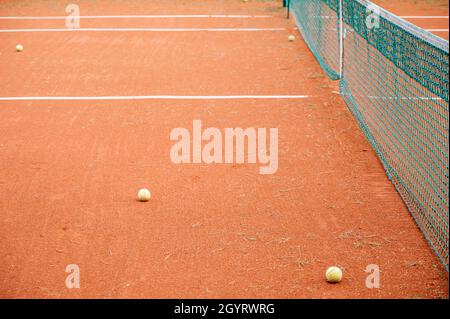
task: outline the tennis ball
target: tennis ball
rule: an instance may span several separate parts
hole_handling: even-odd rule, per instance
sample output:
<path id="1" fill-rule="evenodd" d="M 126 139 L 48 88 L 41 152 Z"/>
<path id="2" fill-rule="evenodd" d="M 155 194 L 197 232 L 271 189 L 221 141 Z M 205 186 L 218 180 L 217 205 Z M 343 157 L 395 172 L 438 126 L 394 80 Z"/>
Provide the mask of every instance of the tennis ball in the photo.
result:
<path id="1" fill-rule="evenodd" d="M 23 50 L 23 46 L 19 44 L 16 46 L 16 51 L 18 52 L 22 52 Z"/>
<path id="2" fill-rule="evenodd" d="M 293 35 L 289 35 L 288 39 L 291 43 L 292 42 L 295 40 L 295 36 Z"/>
<path id="3" fill-rule="evenodd" d="M 341 269 L 339 267 L 333 266 L 331 267 L 330 267 L 326 270 L 326 274 L 325 274 L 327 282 L 332 283 L 337 283 L 341 281 L 342 279 L 343 274 Z"/>
<path id="4" fill-rule="evenodd" d="M 138 200 L 144 202 L 149 201 L 151 197 L 151 194 L 149 190 L 144 188 L 145 189 L 140 189 L 137 196 L 138 196 Z"/>

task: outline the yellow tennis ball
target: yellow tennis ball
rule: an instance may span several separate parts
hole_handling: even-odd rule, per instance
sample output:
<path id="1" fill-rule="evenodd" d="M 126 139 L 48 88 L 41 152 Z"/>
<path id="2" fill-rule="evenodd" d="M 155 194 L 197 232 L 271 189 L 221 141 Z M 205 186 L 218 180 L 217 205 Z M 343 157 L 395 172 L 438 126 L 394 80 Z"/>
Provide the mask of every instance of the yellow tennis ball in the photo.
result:
<path id="1" fill-rule="evenodd" d="M 23 46 L 19 44 L 16 46 L 16 51 L 18 52 L 22 52 L 23 50 Z"/>
<path id="2" fill-rule="evenodd" d="M 334 266 L 327 268 L 326 272 L 325 277 L 326 275 L 326 280 L 331 283 L 337 283 L 341 281 L 342 279 L 343 274 L 341 269 L 338 267 Z"/>
<path id="3" fill-rule="evenodd" d="M 288 40 L 291 42 L 295 41 L 295 36 L 293 35 L 289 35 Z"/>
<path id="4" fill-rule="evenodd" d="M 149 190 L 144 188 L 145 189 L 140 189 L 138 193 L 138 200 L 144 202 L 149 201 L 151 197 L 151 194 Z"/>

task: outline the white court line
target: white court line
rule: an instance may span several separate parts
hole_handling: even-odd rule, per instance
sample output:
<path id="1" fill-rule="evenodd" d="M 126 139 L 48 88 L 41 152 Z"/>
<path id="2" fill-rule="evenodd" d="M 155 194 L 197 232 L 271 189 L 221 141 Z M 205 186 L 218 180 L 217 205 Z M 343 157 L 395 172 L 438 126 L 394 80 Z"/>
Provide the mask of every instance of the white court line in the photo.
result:
<path id="1" fill-rule="evenodd" d="M 347 96 L 351 97 L 355 96 L 359 97 L 372 99 L 377 100 L 404 100 L 425 101 L 439 101 L 443 100 L 442 98 L 438 97 L 412 97 L 414 96 L 408 97 L 396 97 L 382 96 L 364 95 L 358 94 L 360 95 L 351 94 L 347 94 L 336 91 L 332 91 L 332 93 L 343 96 Z"/>
<path id="2" fill-rule="evenodd" d="M 426 29 L 426 31 L 433 32 L 449 32 L 449 29 Z"/>
<path id="3" fill-rule="evenodd" d="M 70 16 L 70 18 L 91 19 L 173 19 L 193 18 L 200 19 L 214 18 L 243 19 L 250 19 L 273 18 L 273 16 L 267 15 L 211 15 L 202 14 L 198 15 L 101 15 L 79 16 Z M 68 18 L 68 16 L 0 16 L 0 20 L 64 20 Z M 401 18 L 410 19 L 449 19 L 449 16 L 400 16 Z M 318 16 L 324 18 L 330 18 L 330 16 Z"/>
<path id="4" fill-rule="evenodd" d="M 399 16 L 400 18 L 407 19 L 449 19 L 449 16 Z M 323 15 L 321 16 L 312 16 L 310 17 L 317 18 L 323 18 L 327 19 L 331 18 L 331 16 Z M 1 16 L 0 18 L 1 20 Z"/>
<path id="5" fill-rule="evenodd" d="M 170 19 L 195 18 L 200 19 L 211 18 L 215 18 L 244 19 L 249 19 L 253 18 L 257 19 L 266 18 L 272 18 L 272 16 L 266 15 L 99 15 L 95 16 L 70 16 L 71 19 L 75 18 L 86 19 Z M 0 20 L 65 20 L 69 17 L 67 16 L 4 16 L 0 16 Z"/>
<path id="6" fill-rule="evenodd" d="M 189 95 L 185 96 L 179 95 L 151 95 L 149 96 L 43 96 L 9 97 L 0 97 L 0 101 L 86 101 L 97 101 L 120 100 L 226 100 L 249 99 L 306 99 L 311 97 L 307 95 L 230 95 L 208 96 L 199 96 Z"/>
<path id="7" fill-rule="evenodd" d="M 391 100 L 398 100 L 417 101 L 440 101 L 443 99 L 439 97 L 386 97 L 372 96 L 368 96 L 369 99 Z"/>
<path id="8" fill-rule="evenodd" d="M 71 28 L 51 29 L 46 28 L 44 29 L 0 29 L 0 33 L 13 33 L 40 32 L 99 32 L 103 31 L 114 32 L 134 32 L 138 31 L 147 32 L 214 32 L 252 32 L 275 31 L 283 31 L 287 29 L 283 28 L 77 28 L 69 29 Z"/>
<path id="9" fill-rule="evenodd" d="M 449 16 L 400 16 L 401 18 L 408 19 L 449 19 Z"/>

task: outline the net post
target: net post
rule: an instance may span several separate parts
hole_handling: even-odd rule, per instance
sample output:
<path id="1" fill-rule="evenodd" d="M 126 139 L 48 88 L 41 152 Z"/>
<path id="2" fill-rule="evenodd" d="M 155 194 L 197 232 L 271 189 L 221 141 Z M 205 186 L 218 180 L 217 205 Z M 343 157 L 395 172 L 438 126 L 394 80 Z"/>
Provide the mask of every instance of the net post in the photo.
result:
<path id="1" fill-rule="evenodd" d="M 339 74 L 339 78 L 342 79 L 343 73 L 343 63 L 344 43 L 344 35 L 343 16 L 343 12 L 342 8 L 343 4 L 343 0 L 339 0 L 339 69 L 340 67 Z"/>
<path id="2" fill-rule="evenodd" d="M 290 17 L 290 0 L 283 0 L 283 7 L 287 8 L 287 14 L 286 18 L 289 19 Z"/>

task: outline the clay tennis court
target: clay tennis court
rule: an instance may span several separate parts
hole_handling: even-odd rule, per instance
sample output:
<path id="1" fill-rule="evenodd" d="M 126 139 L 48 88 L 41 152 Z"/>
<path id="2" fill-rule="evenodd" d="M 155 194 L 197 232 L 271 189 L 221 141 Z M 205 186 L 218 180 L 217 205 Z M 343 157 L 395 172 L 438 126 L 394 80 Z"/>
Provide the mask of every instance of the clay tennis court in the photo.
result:
<path id="1" fill-rule="evenodd" d="M 0 19 L 0 298 L 448 298 L 448 274 L 422 233 L 388 177 L 380 161 L 339 94 L 336 82 L 328 79 L 296 29 L 293 19 L 287 20 L 281 1 L 195 1 L 76 1 L 83 16 L 118 16 L 109 18 L 81 19 L 81 27 L 104 30 L 65 32 L 64 19 Z M 181 127 L 192 131 L 193 120 L 201 120 L 203 128 L 278 128 L 278 169 L 274 175 L 260 175 L 256 164 L 174 164 L 170 157 L 172 129 Z M 65 15 L 66 1 L 0 1 L 0 17 L 48 17 Z M 447 15 L 448 1 L 409 1 L 391 8 L 406 15 Z M 75 264 L 80 267 L 80 289 L 66 289 L 66 265 Z M 382 285 L 377 289 L 366 288 L 367 265 L 380 265 Z M 326 268 L 335 264 L 343 269 L 345 278 L 338 284 L 329 284 L 323 279 Z M 135 200 L 138 189 L 145 187 L 152 191 L 152 200 L 146 203 Z M 431 29 L 445 29 L 433 19 L 418 21 Z M 24 46 L 23 53 L 14 51 L 18 42 Z M 2 32 L 2 30 L 28 29 L 22 32 Z M 297 36 L 294 42 L 287 41 L 290 34 Z M 153 17 L 123 17 L 140 14 Z"/>

